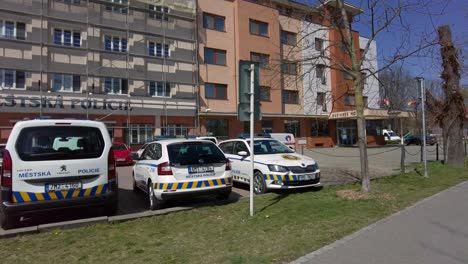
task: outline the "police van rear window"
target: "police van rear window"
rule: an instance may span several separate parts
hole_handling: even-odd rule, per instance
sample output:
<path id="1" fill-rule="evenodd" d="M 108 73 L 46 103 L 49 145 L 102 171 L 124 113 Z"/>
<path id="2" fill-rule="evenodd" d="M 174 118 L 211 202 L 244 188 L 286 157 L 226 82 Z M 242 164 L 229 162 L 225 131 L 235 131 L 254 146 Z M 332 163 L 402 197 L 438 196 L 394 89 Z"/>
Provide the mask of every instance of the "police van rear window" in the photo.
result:
<path id="1" fill-rule="evenodd" d="M 170 163 L 174 165 L 190 165 L 201 164 L 224 163 L 226 160 L 226 158 L 219 148 L 215 144 L 206 142 L 185 142 L 183 143 L 177 143 L 171 144 L 167 146 L 169 157 Z"/>
<path id="2" fill-rule="evenodd" d="M 43 127 L 31 127 L 22 129 L 18 137 L 15 148 L 20 158 L 25 161 L 67 160 L 84 159 L 97 158 L 101 156 L 103 152 L 105 144 L 101 131 L 97 128 L 92 127 L 72 126 L 62 127 L 64 126 L 45 126 Z"/>

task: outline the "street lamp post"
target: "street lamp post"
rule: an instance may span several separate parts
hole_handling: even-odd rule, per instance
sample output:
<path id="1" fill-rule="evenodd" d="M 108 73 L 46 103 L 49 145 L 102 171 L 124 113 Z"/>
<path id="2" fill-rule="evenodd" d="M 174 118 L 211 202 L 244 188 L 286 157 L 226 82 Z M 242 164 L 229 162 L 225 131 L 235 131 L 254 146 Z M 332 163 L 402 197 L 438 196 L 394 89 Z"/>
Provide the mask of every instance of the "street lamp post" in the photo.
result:
<path id="1" fill-rule="evenodd" d="M 424 78 L 420 77 L 419 77 L 415 79 L 418 81 L 421 91 L 421 102 L 422 122 L 422 127 L 423 149 L 423 153 L 424 173 L 424 177 L 428 178 L 427 165 L 426 144 L 426 136 L 425 117 L 425 100 L 426 102 L 425 93 L 425 82 Z"/>

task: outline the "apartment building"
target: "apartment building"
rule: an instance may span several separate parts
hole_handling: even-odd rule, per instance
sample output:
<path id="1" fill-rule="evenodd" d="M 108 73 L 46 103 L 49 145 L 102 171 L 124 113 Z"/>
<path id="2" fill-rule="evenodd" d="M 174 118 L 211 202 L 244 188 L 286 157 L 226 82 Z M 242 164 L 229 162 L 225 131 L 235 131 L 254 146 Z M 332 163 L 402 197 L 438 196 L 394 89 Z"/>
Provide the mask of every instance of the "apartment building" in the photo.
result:
<path id="1" fill-rule="evenodd" d="M 196 94 L 197 64 L 196 26 L 195 22 L 196 4 L 194 0 L 103 0 L 1 0 L 0 7 L 0 143 L 6 141 L 13 125 L 20 119 L 42 117 L 59 118 L 68 117 L 93 119 L 105 122 L 114 140 L 127 142 L 136 146 L 159 134 L 193 134 L 196 126 L 197 100 Z"/>
<path id="2" fill-rule="evenodd" d="M 333 66 L 338 62 L 347 62 L 339 32 L 330 26 L 330 22 L 320 11 L 329 12 L 333 0 L 327 1 L 324 5 L 313 7 L 293 1 L 273 0 L 198 0 L 200 70 L 199 112 L 201 131 L 210 132 L 221 138 L 231 138 L 249 131 L 248 122 L 237 121 L 238 85 L 238 65 L 240 60 L 260 61 L 261 98 L 263 118 L 255 124 L 255 132 L 294 133 L 296 137 L 307 139 L 308 147 L 330 147 L 338 144 L 347 145 L 356 143 L 357 135 L 353 83 L 349 75 Z M 364 90 L 367 116 L 373 119 L 384 119 L 389 116 L 381 111 L 371 108 L 378 108 L 379 92 L 376 76 L 365 76 Z M 377 49 L 374 41 L 367 56 L 367 60 L 363 66 L 377 68 Z M 353 30 L 356 50 L 365 47 L 366 39 Z M 351 5 L 345 5 L 350 18 L 360 14 L 362 10 Z M 374 131 L 384 123 L 380 120 L 369 122 Z M 376 141 L 371 132 L 369 139 L 371 143 Z M 343 134 L 347 135 L 350 140 L 342 141 Z"/>

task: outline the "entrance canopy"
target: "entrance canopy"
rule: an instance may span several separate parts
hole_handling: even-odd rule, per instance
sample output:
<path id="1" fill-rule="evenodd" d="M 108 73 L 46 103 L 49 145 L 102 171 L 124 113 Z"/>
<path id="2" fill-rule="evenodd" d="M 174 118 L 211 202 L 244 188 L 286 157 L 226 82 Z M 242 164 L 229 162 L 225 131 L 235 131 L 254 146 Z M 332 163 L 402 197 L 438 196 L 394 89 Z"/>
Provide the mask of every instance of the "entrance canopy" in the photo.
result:
<path id="1" fill-rule="evenodd" d="M 388 110 L 384 109 L 366 109 L 368 108 L 364 109 L 364 117 L 369 120 L 374 119 L 381 119 L 404 118 L 410 118 L 412 115 L 412 113 L 408 111 L 401 111 L 395 112 L 397 111 L 389 112 Z M 333 120 L 342 119 L 355 119 L 357 118 L 357 114 L 356 110 L 351 110 L 349 111 L 335 112 L 330 115 L 329 119 Z"/>

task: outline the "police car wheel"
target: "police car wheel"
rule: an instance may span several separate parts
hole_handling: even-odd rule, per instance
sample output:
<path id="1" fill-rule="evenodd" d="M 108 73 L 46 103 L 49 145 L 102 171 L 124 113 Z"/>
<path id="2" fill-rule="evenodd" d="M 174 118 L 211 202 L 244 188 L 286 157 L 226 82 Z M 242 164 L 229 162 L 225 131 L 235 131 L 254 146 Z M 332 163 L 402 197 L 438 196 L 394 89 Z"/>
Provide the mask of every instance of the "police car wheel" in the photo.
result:
<path id="1" fill-rule="evenodd" d="M 151 182 L 148 186 L 148 191 L 149 205 L 149 209 L 152 210 L 156 210 L 161 208 L 162 203 L 161 201 L 157 199 L 156 195 L 154 193 L 153 185 Z"/>
<path id="2" fill-rule="evenodd" d="M 266 192 L 266 184 L 264 180 L 263 175 L 261 172 L 257 171 L 254 174 L 254 190 L 255 194 L 262 194 Z"/>

